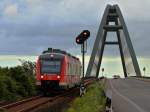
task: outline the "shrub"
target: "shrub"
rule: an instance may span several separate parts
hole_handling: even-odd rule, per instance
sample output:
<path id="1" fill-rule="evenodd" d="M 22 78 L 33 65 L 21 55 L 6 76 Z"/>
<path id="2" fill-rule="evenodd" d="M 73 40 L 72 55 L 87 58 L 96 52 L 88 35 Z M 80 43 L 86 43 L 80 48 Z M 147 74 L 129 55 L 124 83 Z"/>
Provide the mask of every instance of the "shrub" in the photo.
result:
<path id="1" fill-rule="evenodd" d="M 31 96 L 36 95 L 35 74 L 34 70 L 35 70 L 34 66 L 36 64 L 28 61 L 22 61 L 22 65 L 20 66 L 12 67 L 10 68 L 6 67 L 4 68 L 0 67 L 0 91 L 1 89 L 0 96 L 0 100 L 7 100 L 12 101 L 20 99 L 24 97 Z"/>

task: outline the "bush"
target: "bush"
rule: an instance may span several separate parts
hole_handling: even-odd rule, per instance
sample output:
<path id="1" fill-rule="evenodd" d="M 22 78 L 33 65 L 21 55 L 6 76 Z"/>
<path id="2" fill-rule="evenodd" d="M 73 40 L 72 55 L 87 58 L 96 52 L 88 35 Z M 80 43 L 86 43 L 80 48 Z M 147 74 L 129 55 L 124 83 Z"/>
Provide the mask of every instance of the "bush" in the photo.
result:
<path id="1" fill-rule="evenodd" d="M 20 99 L 24 97 L 32 96 L 36 94 L 35 75 L 35 63 L 34 63 L 27 61 L 22 61 L 22 65 L 20 66 L 13 67 L 9 68 L 8 67 L 4 68 L 0 67 L 0 91 L 1 89 L 0 96 L 0 100 L 7 100 L 12 101 Z"/>
<path id="2" fill-rule="evenodd" d="M 104 112 L 105 108 L 106 99 L 104 94 L 102 86 L 101 87 L 100 83 L 96 82 L 96 83 L 90 86 L 87 91 L 88 91 L 84 96 L 80 98 L 81 97 L 76 98 L 71 106 L 66 112 Z"/>

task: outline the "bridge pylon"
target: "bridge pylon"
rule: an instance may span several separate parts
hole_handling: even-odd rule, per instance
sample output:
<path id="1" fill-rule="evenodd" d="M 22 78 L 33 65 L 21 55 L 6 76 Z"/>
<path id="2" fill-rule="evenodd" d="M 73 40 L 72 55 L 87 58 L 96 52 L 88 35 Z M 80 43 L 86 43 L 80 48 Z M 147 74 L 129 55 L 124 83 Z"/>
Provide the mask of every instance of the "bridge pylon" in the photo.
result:
<path id="1" fill-rule="evenodd" d="M 102 59 L 105 45 L 118 45 L 119 47 L 122 64 L 123 68 L 124 76 L 126 77 L 130 75 L 135 75 L 139 77 L 141 76 L 141 73 L 137 60 L 132 44 L 128 30 L 126 25 L 122 14 L 120 9 L 118 5 L 107 5 L 103 15 L 102 20 L 100 24 L 96 39 L 94 44 L 92 52 L 88 66 L 86 74 L 87 78 L 89 76 L 94 76 L 98 77 L 101 66 Z M 109 32 L 116 32 L 117 38 L 118 41 L 106 41 L 108 31 Z"/>

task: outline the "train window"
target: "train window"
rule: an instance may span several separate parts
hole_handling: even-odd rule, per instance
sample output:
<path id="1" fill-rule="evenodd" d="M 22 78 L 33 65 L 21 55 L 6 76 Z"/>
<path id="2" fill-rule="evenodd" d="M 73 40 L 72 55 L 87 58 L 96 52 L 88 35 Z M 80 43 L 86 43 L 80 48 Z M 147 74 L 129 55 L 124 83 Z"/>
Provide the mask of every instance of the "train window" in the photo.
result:
<path id="1" fill-rule="evenodd" d="M 72 76 L 74 71 L 73 68 L 73 64 L 71 64 L 71 74 Z"/>
<path id="2" fill-rule="evenodd" d="M 79 65 L 77 65 L 77 75 L 79 75 Z"/>
<path id="3" fill-rule="evenodd" d="M 60 73 L 61 69 L 61 61 L 59 60 L 42 60 L 41 65 L 41 73 L 44 74 L 44 73 L 51 74 L 56 74 Z"/>
<path id="4" fill-rule="evenodd" d="M 73 75 L 75 75 L 76 67 L 75 63 L 74 65 L 73 63 Z"/>
<path id="5" fill-rule="evenodd" d="M 74 75 L 74 64 L 72 64 L 72 75 Z"/>
<path id="6" fill-rule="evenodd" d="M 75 69 L 76 67 L 75 74 L 76 75 L 77 75 L 78 69 L 77 68 L 77 64 L 75 64 Z"/>
<path id="7" fill-rule="evenodd" d="M 81 76 L 81 74 L 82 66 L 80 66 L 80 70 L 79 71 Z"/>
<path id="8" fill-rule="evenodd" d="M 78 66 L 79 70 L 79 75 L 81 75 L 80 71 L 81 71 L 80 65 Z"/>
<path id="9" fill-rule="evenodd" d="M 71 67 L 69 62 L 69 71 L 68 75 L 71 75 Z"/>
<path id="10" fill-rule="evenodd" d="M 69 67 L 67 62 L 66 73 L 67 76 L 68 74 Z"/>
<path id="11" fill-rule="evenodd" d="M 74 63 L 73 66 L 73 75 L 75 75 L 76 67 Z"/>
<path id="12" fill-rule="evenodd" d="M 70 75 L 74 74 L 72 72 L 73 72 L 72 68 L 72 64 L 70 64 L 70 71 L 71 69 L 70 74 Z"/>
<path id="13" fill-rule="evenodd" d="M 78 65 L 78 75 L 80 75 L 80 65 Z"/>
<path id="14" fill-rule="evenodd" d="M 73 67 L 74 67 L 72 63 L 71 67 L 72 71 L 71 75 L 75 74 L 74 73 L 74 71 Z"/>
<path id="15" fill-rule="evenodd" d="M 77 64 L 77 76 L 79 73 L 79 69 Z"/>
<path id="16" fill-rule="evenodd" d="M 68 70 L 67 75 L 71 74 L 70 73 L 70 67 L 68 62 L 68 68 L 67 72 Z"/>
<path id="17" fill-rule="evenodd" d="M 77 68 L 75 63 L 74 75 L 76 75 L 77 71 Z"/>
<path id="18" fill-rule="evenodd" d="M 70 63 L 70 76 L 72 73 L 72 68 Z"/>

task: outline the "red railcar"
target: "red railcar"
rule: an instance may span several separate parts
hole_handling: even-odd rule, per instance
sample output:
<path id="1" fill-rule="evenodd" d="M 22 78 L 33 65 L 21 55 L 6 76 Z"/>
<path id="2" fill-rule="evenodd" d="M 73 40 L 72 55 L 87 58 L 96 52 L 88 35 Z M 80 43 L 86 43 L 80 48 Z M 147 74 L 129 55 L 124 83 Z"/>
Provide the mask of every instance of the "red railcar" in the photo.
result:
<path id="1" fill-rule="evenodd" d="M 59 89 L 66 88 L 70 88 L 80 84 L 81 68 L 81 64 L 78 58 L 75 57 L 69 54 L 64 51 L 58 50 L 60 49 L 55 49 L 49 48 L 48 50 L 43 52 L 43 54 L 39 56 L 36 65 L 36 74 L 37 82 L 42 88 L 43 92 L 46 92 L 53 89 L 57 90 Z"/>

